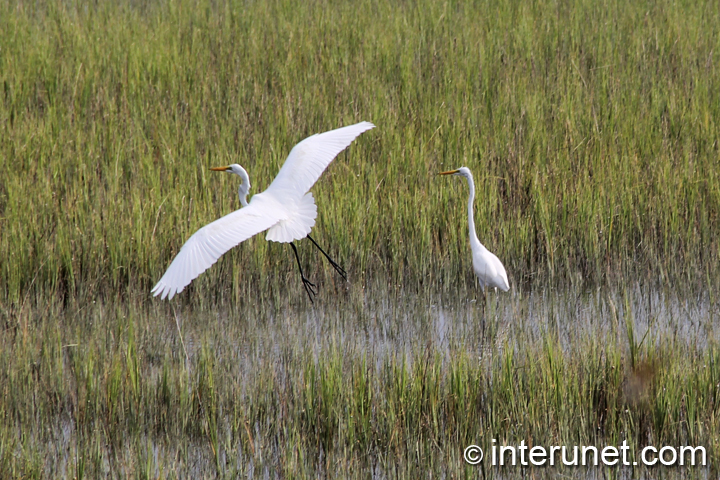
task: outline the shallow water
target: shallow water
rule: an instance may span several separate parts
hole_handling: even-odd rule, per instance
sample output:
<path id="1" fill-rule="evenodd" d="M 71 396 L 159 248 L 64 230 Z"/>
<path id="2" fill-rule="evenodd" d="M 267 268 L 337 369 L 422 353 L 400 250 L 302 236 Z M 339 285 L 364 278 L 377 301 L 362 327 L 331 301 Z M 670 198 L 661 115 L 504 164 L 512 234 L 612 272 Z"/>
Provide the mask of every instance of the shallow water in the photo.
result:
<path id="1" fill-rule="evenodd" d="M 214 322 L 220 330 L 233 333 L 216 338 L 214 348 L 230 349 L 240 363 L 240 370 L 252 371 L 257 362 L 273 362 L 292 352 L 300 354 L 310 348 L 316 358 L 332 347 L 342 346 L 345 350 L 367 355 L 379 364 L 389 356 L 403 355 L 409 360 L 429 349 L 448 358 L 462 349 L 481 357 L 509 345 L 519 346 L 539 343 L 545 334 L 553 334 L 567 352 L 583 344 L 587 337 L 627 342 L 628 325 L 632 326 L 635 338 L 644 345 L 669 339 L 683 343 L 692 349 L 703 350 L 720 339 L 713 323 L 720 317 L 718 305 L 707 292 L 692 298 L 680 298 L 672 291 L 646 290 L 637 285 L 624 291 L 604 291 L 580 292 L 560 291 L 488 293 L 485 306 L 482 297 L 450 298 L 446 295 L 387 295 L 380 298 L 365 296 L 360 301 L 317 303 L 306 308 L 287 308 L 279 312 L 265 313 L 256 311 L 247 316 L 237 312 L 221 311 L 195 313 L 186 309 L 181 315 L 185 318 L 185 342 L 191 357 L 198 347 L 200 338 L 207 335 L 206 325 Z M 173 336 L 174 322 L 166 322 L 167 335 Z"/>
<path id="2" fill-rule="evenodd" d="M 701 354 L 719 341 L 714 324 L 720 314 L 711 291 L 682 299 L 673 290 L 651 290 L 635 285 L 622 290 L 508 292 L 489 292 L 485 302 L 479 292 L 432 294 L 408 294 L 398 290 L 351 291 L 319 298 L 314 305 L 298 302 L 276 306 L 243 305 L 197 310 L 190 304 L 180 307 L 159 303 L 150 311 L 132 313 L 101 305 L 83 310 L 84 317 L 62 330 L 62 343 L 79 355 L 95 345 L 96 376 L 104 381 L 112 374 L 112 363 L 102 357 L 115 355 L 125 365 L 128 345 L 117 337 L 128 331 L 127 317 L 132 315 L 142 379 L 151 395 L 158 390 L 164 368 L 176 369 L 180 378 L 187 378 L 188 395 L 195 396 L 203 348 L 212 363 L 218 395 L 220 451 L 213 453 L 196 418 L 183 428 L 200 428 L 200 439 L 169 436 L 146 431 L 110 442 L 103 427 L 105 411 L 98 409 L 99 418 L 79 417 L 77 411 L 68 410 L 33 427 L 20 423 L 15 424 L 18 458 L 42 458 L 44 476 L 77 476 L 78 455 L 95 455 L 92 472 L 105 476 L 136 475 L 142 464 L 149 474 L 199 478 L 238 475 L 254 478 L 278 478 L 300 469 L 302 477 L 335 476 L 328 469 L 333 462 L 362 462 L 355 471 L 350 464 L 338 468 L 337 475 L 382 478 L 422 475 L 425 468 L 440 476 L 475 475 L 480 469 L 463 465 L 462 452 L 430 445 L 418 445 L 418 460 L 409 461 L 403 454 L 375 452 L 369 456 L 320 452 L 318 458 L 291 460 L 286 450 L 292 442 L 282 433 L 293 414 L 266 414 L 267 423 L 238 424 L 238 419 L 264 406 L 267 399 L 253 397 L 259 386 L 271 383 L 264 395 L 286 395 L 297 390 L 309 359 L 318 366 L 339 355 L 351 364 L 363 358 L 377 379 L 387 374 L 387 366 L 399 361 L 410 370 L 415 362 L 437 357 L 443 370 L 463 354 L 493 374 L 498 364 L 492 362 L 506 351 L 536 348 L 552 337 L 569 358 L 575 358 L 591 344 L 617 344 L 628 353 L 631 341 L 643 347 L 668 345 L 679 346 L 678 355 Z M 681 470 L 665 468 L 633 471 L 613 470 L 620 478 L 653 478 L 656 472 L 672 477 L 708 477 L 708 469 Z M 579 478 L 605 478 L 606 469 L 565 469 L 561 474 Z M 516 478 L 525 475 L 522 470 L 486 470 L 499 478 Z M 246 434 L 253 436 L 255 455 L 237 438 Z M 546 468 L 533 471 L 533 475 L 551 477 L 560 472 Z M 67 373 L 88 362 L 71 363 L 66 350 Z M 88 426 L 77 422 L 97 422 L 93 435 L 87 437 Z M 409 449 L 413 439 L 404 439 Z"/>

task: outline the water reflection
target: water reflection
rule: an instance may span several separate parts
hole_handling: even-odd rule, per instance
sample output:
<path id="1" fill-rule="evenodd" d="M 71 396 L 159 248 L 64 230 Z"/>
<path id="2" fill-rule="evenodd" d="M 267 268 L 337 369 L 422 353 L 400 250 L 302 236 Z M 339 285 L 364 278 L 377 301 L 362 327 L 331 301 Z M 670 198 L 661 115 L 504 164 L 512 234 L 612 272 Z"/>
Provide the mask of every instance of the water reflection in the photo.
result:
<path id="1" fill-rule="evenodd" d="M 269 363 L 281 365 L 310 351 L 316 360 L 331 351 L 341 350 L 348 355 L 364 356 L 379 368 L 390 357 L 402 357 L 409 363 L 430 351 L 446 360 L 464 350 L 479 359 L 488 358 L 508 347 L 521 348 L 529 344 L 538 345 L 546 335 L 552 335 L 566 353 L 585 348 L 589 338 L 599 343 L 610 342 L 623 345 L 628 343 L 628 329 L 630 325 L 635 341 L 644 345 L 666 341 L 680 342 L 695 350 L 702 350 L 718 339 L 718 330 L 712 327 L 718 316 L 718 306 L 707 292 L 692 298 L 680 298 L 672 291 L 651 290 L 636 285 L 623 290 L 565 291 L 548 290 L 532 292 L 488 293 L 486 305 L 470 291 L 467 296 L 398 294 L 369 295 L 319 302 L 306 308 L 301 305 L 285 306 L 272 312 L 258 308 L 245 311 L 183 312 L 185 341 L 191 357 L 197 353 L 202 338 L 208 339 L 208 323 L 216 323 L 218 328 L 212 330 L 225 333 L 210 340 L 219 358 L 231 358 L 239 373 L 251 374 Z M 175 324 L 166 324 L 170 337 Z"/>

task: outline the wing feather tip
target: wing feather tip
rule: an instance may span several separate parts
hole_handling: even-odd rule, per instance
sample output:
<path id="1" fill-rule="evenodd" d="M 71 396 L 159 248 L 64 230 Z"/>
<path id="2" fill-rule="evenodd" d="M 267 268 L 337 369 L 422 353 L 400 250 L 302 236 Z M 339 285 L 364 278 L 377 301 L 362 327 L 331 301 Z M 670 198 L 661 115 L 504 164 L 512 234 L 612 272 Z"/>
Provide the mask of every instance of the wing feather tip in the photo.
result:
<path id="1" fill-rule="evenodd" d="M 154 298 L 159 296 L 162 301 L 166 299 L 171 300 L 175 295 L 175 294 L 182 290 L 175 287 L 170 286 L 160 281 L 155 286 L 151 291 Z"/>

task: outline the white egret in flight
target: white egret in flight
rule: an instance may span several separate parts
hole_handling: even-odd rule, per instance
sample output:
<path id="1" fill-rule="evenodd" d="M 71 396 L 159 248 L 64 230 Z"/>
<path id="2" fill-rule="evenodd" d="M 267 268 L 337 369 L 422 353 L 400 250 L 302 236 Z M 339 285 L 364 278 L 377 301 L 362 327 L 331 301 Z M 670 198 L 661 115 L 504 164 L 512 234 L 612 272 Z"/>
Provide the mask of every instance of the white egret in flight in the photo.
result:
<path id="1" fill-rule="evenodd" d="M 233 173 L 240 177 L 239 198 L 243 207 L 201 228 L 188 239 L 152 291 L 154 295 L 170 299 L 185 288 L 190 282 L 214 264 L 224 253 L 252 236 L 267 230 L 266 240 L 290 244 L 294 250 L 304 287 L 311 301 L 315 286 L 303 274 L 296 248 L 293 241 L 308 237 L 330 262 L 333 267 L 345 278 L 345 271 L 327 255 L 309 235 L 317 215 L 317 207 L 310 189 L 334 158 L 362 133 L 375 127 L 371 122 L 362 122 L 311 136 L 295 145 L 275 179 L 265 191 L 254 195 L 248 203 L 246 199 L 250 189 L 248 173 L 238 164 L 211 168 L 211 170 Z"/>
<path id="2" fill-rule="evenodd" d="M 475 194 L 475 188 L 472 173 L 467 167 L 462 167 L 458 169 L 439 173 L 439 175 L 458 175 L 466 178 L 469 186 L 468 216 L 470 244 L 472 253 L 473 267 L 474 271 L 478 278 L 484 295 L 486 286 L 491 287 L 499 288 L 504 291 L 508 291 L 510 289 L 505 269 L 498 257 L 488 250 L 479 240 L 476 234 L 474 222 L 473 205 Z"/>

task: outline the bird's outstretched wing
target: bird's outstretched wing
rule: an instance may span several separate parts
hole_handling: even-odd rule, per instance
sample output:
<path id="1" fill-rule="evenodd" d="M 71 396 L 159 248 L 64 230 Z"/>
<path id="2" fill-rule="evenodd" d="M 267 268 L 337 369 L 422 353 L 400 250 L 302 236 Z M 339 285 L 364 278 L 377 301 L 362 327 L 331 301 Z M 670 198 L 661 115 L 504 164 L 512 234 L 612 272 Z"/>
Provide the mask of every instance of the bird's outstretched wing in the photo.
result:
<path id="1" fill-rule="evenodd" d="M 176 256 L 161 279 L 155 286 L 151 292 L 156 296 L 161 295 L 161 299 L 170 298 L 180 292 L 194 279 L 214 264 L 224 253 L 245 240 L 271 227 L 281 219 L 278 214 L 251 204 L 246 207 L 237 210 L 203 227 L 190 237 Z"/>
<path id="2" fill-rule="evenodd" d="M 285 198 L 293 198 L 299 200 L 315 183 L 326 168 L 339 153 L 347 147 L 362 133 L 375 127 L 371 122 L 361 122 L 359 123 L 308 137 L 293 148 L 283 166 L 274 180 L 265 192 L 272 192 L 277 195 L 281 192 Z"/>

